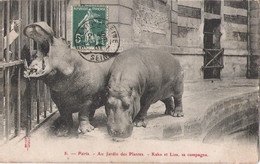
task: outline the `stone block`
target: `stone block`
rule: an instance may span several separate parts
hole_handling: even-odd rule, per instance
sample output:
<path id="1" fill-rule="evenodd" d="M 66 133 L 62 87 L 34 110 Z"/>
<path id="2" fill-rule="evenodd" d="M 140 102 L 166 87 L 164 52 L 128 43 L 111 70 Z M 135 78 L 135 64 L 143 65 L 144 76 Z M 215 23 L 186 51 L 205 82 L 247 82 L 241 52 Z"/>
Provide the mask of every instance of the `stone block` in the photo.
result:
<path id="1" fill-rule="evenodd" d="M 255 50 L 259 50 L 259 42 L 255 42 L 251 43 L 251 49 Z"/>
<path id="2" fill-rule="evenodd" d="M 250 2 L 250 6 L 251 10 L 254 10 L 259 9 L 259 0 L 258 2 L 255 0 L 251 0 Z"/>
<path id="3" fill-rule="evenodd" d="M 120 38 L 120 43 L 123 42 L 133 42 L 133 31 L 132 26 L 123 24 L 119 24 L 118 26 L 118 30 Z"/>
<path id="4" fill-rule="evenodd" d="M 172 0 L 171 8 L 173 11 L 178 12 L 178 1 L 176 0 Z"/>
<path id="5" fill-rule="evenodd" d="M 178 15 L 182 17 L 187 17 L 192 18 L 201 19 L 201 8 L 187 7 L 189 6 L 178 5 Z"/>
<path id="6" fill-rule="evenodd" d="M 132 14 L 132 10 L 128 8 L 121 6 L 120 5 L 118 14 L 119 20 L 119 22 L 124 24 L 128 24 L 131 25 L 132 23 L 132 18 L 133 20 Z"/>
<path id="7" fill-rule="evenodd" d="M 259 55 L 260 54 L 260 50 L 253 50 L 251 51 L 252 55 Z M 258 71 L 257 69 L 256 72 Z M 260 65 L 260 64 L 259 63 L 259 65 Z"/>
<path id="8" fill-rule="evenodd" d="M 181 125 L 182 124 L 176 124 L 172 126 L 168 126 L 163 129 L 163 138 L 169 138 L 178 136 L 183 135 L 183 129 Z"/>
<path id="9" fill-rule="evenodd" d="M 89 4 L 90 6 L 90 4 L 105 5 L 115 5 L 119 4 L 119 0 L 108 0 L 110 1 L 106 0 L 81 0 L 81 2 L 80 0 L 81 4 Z"/>
<path id="10" fill-rule="evenodd" d="M 178 33 L 178 27 L 177 23 L 171 23 L 171 34 L 173 35 L 177 35 Z"/>
<path id="11" fill-rule="evenodd" d="M 171 22 L 176 23 L 178 22 L 178 13 L 172 10 L 171 11 Z"/>
<path id="12" fill-rule="evenodd" d="M 238 51 L 244 52 L 242 51 L 247 51 L 247 42 L 236 41 L 235 39 L 233 40 L 223 40 L 221 43 L 222 48 L 224 48 L 225 49 L 224 54 L 229 55 L 238 55 L 241 53 Z M 228 53 L 230 52 L 233 51 L 231 52 L 233 53 Z M 229 50 L 230 50 L 232 51 L 228 51 Z"/>
<path id="13" fill-rule="evenodd" d="M 241 102 L 242 102 L 244 98 L 242 97 L 234 97 L 231 102 L 233 103 L 231 104 L 241 104 Z"/>
<path id="14" fill-rule="evenodd" d="M 258 25 L 260 21 L 259 22 L 260 17 L 256 18 L 250 18 L 250 25 Z"/>
<path id="15" fill-rule="evenodd" d="M 119 12 L 119 6 L 109 6 L 108 11 L 108 16 L 109 22 L 116 23 L 120 22 L 119 21 L 119 16 L 118 18 Z"/>
<path id="16" fill-rule="evenodd" d="M 259 10 L 251 10 L 250 15 L 251 18 L 259 18 Z"/>
<path id="17" fill-rule="evenodd" d="M 223 60 L 224 62 L 224 69 L 222 69 L 221 73 L 221 77 L 227 77 L 231 78 L 238 77 L 244 77 L 246 76 L 247 68 L 247 57 L 236 57 L 224 56 Z"/>
<path id="18" fill-rule="evenodd" d="M 171 40 L 172 38 L 171 44 L 172 42 L 172 46 L 176 46 L 177 37 L 178 36 L 173 34 Z"/>
<path id="19" fill-rule="evenodd" d="M 250 28 L 250 33 L 253 34 L 258 34 L 258 27 L 259 29 L 258 25 L 251 25 Z"/>
<path id="20" fill-rule="evenodd" d="M 133 0 L 119 0 L 119 4 L 122 6 L 129 8 L 131 8 L 132 10 L 133 6 Z"/>
<path id="21" fill-rule="evenodd" d="M 178 3 L 178 5 L 183 5 L 184 6 L 198 8 L 202 8 L 202 5 L 203 1 L 201 0 L 192 1 L 188 0 L 179 0 Z"/>
<path id="22" fill-rule="evenodd" d="M 260 41 L 259 36 L 256 34 L 252 34 L 251 32 L 250 37 L 251 42 L 256 42 Z"/>
<path id="23" fill-rule="evenodd" d="M 185 136 L 189 136 L 192 135 L 190 136 L 199 135 L 202 133 L 202 126 L 200 122 L 195 120 L 196 121 L 186 122 L 184 125 L 184 134 Z"/>

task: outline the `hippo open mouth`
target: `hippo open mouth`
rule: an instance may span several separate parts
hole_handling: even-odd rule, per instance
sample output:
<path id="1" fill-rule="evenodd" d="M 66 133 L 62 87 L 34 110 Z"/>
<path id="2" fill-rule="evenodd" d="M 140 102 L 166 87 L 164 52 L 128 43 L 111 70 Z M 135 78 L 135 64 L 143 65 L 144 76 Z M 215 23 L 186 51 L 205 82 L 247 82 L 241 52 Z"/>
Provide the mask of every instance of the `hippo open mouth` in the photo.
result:
<path id="1" fill-rule="evenodd" d="M 33 77 L 38 78 L 36 77 L 41 77 L 50 73 L 52 70 L 50 66 L 49 57 L 48 53 L 49 53 L 51 45 L 53 41 L 52 39 L 53 33 L 52 29 L 44 28 L 41 27 L 45 25 L 45 24 L 41 22 L 39 22 L 26 27 L 24 30 L 24 34 L 28 37 L 36 41 L 37 45 L 37 53 L 35 58 L 34 58 L 29 67 L 27 62 L 25 59 L 24 65 L 25 69 L 24 73 L 24 77 L 28 78 Z"/>
<path id="2" fill-rule="evenodd" d="M 24 76 L 25 78 L 36 77 L 41 77 L 47 74 L 49 74 L 52 70 L 50 69 L 49 62 L 48 63 L 49 57 L 47 56 L 43 57 L 39 57 L 39 55 L 37 58 L 33 60 L 29 67 L 28 66 L 27 62 L 25 59 L 24 66 L 25 67 Z"/>

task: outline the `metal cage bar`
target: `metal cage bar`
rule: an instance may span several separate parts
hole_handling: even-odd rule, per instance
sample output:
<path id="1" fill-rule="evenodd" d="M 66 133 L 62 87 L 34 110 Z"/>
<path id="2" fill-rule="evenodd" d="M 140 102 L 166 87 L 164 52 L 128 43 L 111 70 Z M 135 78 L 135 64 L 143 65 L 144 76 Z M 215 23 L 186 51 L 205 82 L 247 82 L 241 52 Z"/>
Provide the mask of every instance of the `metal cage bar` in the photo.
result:
<path id="1" fill-rule="evenodd" d="M 54 19 L 53 18 L 53 8 L 54 0 L 50 0 L 50 26 L 53 30 L 54 27 L 53 22 Z M 53 111 L 53 106 L 52 108 L 53 103 L 51 99 L 51 95 L 50 97 L 49 95 L 50 109 L 50 113 L 54 112 Z M 50 95 L 50 89 L 48 89 L 48 94 Z"/>
<path id="2" fill-rule="evenodd" d="M 30 136 L 30 133 L 42 123 L 53 113 L 53 102 L 51 99 L 50 89 L 41 81 L 26 81 L 26 88 L 24 88 L 24 81 L 22 74 L 22 68 L 24 55 L 21 47 L 27 47 L 29 51 L 27 55 L 31 55 L 35 52 L 36 46 L 34 41 L 28 38 L 22 36 L 22 29 L 24 24 L 30 24 L 36 21 L 46 21 L 55 31 L 56 37 L 64 37 L 67 41 L 67 21 L 66 17 L 67 13 L 67 0 L 7 0 L 5 1 L 0 1 L 1 15 L 1 28 L 0 35 L 2 38 L 0 41 L 0 71 L 4 72 L 0 76 L 3 76 L 3 83 L 0 84 L 3 89 L 1 97 L 4 101 L 0 101 L 0 108 L 3 109 L 0 114 L 2 114 L 0 122 L 0 130 L 3 138 L 6 142 L 14 137 L 21 135 L 24 131 L 22 127 L 26 128 L 26 136 Z M 12 32 L 10 27 L 15 23 L 18 18 L 22 22 L 18 29 L 20 34 L 19 34 L 17 39 L 13 40 L 11 36 Z M 26 119 L 23 120 L 22 114 L 26 114 Z M 24 126 L 24 120 L 27 125 Z M 11 55 L 10 51 L 14 51 Z M 28 109 L 24 109 L 26 105 Z M 43 114 L 44 120 L 42 117 Z"/>
<path id="3" fill-rule="evenodd" d="M 10 124 L 10 71 L 9 67 L 5 68 L 4 69 L 4 76 L 5 82 L 4 87 L 5 93 L 4 91 L 5 103 L 5 138 L 7 142 L 9 140 Z M 6 62 L 9 62 L 10 58 L 9 53 L 10 48 L 9 45 L 9 36 L 10 18 L 10 0 L 7 1 L 6 19 L 6 26 L 7 28 L 5 44 L 6 44 L 6 53 L 5 58 Z"/>
<path id="4" fill-rule="evenodd" d="M 1 6 L 0 7 L 2 8 L 1 27 L 1 32 L 0 30 L 1 36 L 1 52 L 0 61 L 1 63 L 4 59 L 4 38 L 3 40 L 4 36 L 4 26 L 5 10 L 5 2 L 4 1 L 0 2 L 3 5 Z M 1 85 L 1 88 L 3 88 L 2 93 L 3 91 L 2 96 L 2 103 L 0 104 L 2 108 L 1 107 L 2 112 L 1 123 L 2 124 L 1 129 L 1 135 L 2 133 L 1 137 L 4 137 L 5 131 L 5 117 L 4 119 L 5 113 L 5 107 L 4 90 L 4 81 L 3 82 Z M 4 80 L 4 79 L 3 71 L 1 68 L 1 75 L 0 79 L 1 78 Z"/>
<path id="5" fill-rule="evenodd" d="M 17 106 L 16 123 L 16 127 L 15 134 L 17 137 L 20 133 L 21 129 L 21 67 L 18 67 L 18 73 L 17 90 Z M 21 35 L 19 35 L 18 40 L 18 60 L 21 60 Z M 20 0 L 18 3 L 19 20 L 23 19 L 22 18 L 22 5 Z M 21 26 L 20 24 L 19 30 L 21 33 L 22 29 Z"/>
<path id="6" fill-rule="evenodd" d="M 36 99 L 37 107 L 36 105 L 37 111 L 36 109 L 37 124 L 41 123 L 40 122 L 40 116 L 39 118 L 40 114 L 40 99 L 41 101 L 40 94 L 40 82 L 41 81 L 37 80 L 36 85 Z M 40 14 L 41 14 L 40 9 L 40 0 L 37 0 L 37 22 L 41 21 L 41 17 Z M 37 44 L 37 48 L 38 50 L 38 46 Z"/>
<path id="7" fill-rule="evenodd" d="M 44 118 L 48 117 L 47 116 L 47 108 L 48 100 L 47 99 L 48 89 L 45 83 L 44 85 Z M 47 1 L 45 0 L 44 3 L 44 21 L 47 22 L 48 22 L 47 19 Z"/>
<path id="8" fill-rule="evenodd" d="M 67 42 L 67 1 L 65 0 L 64 3 L 64 32 L 63 30 L 65 39 Z"/>

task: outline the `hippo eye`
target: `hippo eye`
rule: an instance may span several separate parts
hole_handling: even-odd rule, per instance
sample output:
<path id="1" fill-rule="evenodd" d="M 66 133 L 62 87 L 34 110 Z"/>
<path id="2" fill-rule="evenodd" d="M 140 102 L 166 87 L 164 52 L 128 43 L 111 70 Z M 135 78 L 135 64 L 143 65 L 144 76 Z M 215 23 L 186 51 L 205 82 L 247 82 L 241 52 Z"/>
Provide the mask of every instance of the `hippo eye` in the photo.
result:
<path id="1" fill-rule="evenodd" d="M 130 101 L 128 97 L 126 97 L 122 99 L 122 104 L 123 108 L 127 110 L 128 108 L 129 110 L 130 105 Z"/>
<path id="2" fill-rule="evenodd" d="M 129 109 L 130 105 L 131 104 L 122 103 L 122 105 L 125 110 Z"/>

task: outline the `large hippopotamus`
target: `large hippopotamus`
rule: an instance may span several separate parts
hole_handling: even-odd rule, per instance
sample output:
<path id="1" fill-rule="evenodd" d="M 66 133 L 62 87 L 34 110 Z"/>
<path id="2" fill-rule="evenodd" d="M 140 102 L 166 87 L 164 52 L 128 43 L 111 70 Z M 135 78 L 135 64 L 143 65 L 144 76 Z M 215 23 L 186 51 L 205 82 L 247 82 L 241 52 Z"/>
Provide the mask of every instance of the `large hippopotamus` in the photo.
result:
<path id="1" fill-rule="evenodd" d="M 169 53 L 159 50 L 147 48 L 133 48 L 123 52 L 118 56 L 116 58 L 109 71 L 110 77 L 108 85 L 108 99 L 105 107 L 108 118 L 107 123 L 107 129 L 109 134 L 113 137 L 127 138 L 131 135 L 134 125 L 146 127 L 146 123 L 145 118 L 150 105 L 160 100 L 165 104 L 166 108 L 165 114 L 174 116 L 175 117 L 180 117 L 184 116 L 182 106 L 183 84 L 183 72 L 180 63 Z"/>
<path id="2" fill-rule="evenodd" d="M 32 39 L 37 42 L 38 51 L 36 57 L 26 69 L 24 76 L 28 78 L 37 78 L 43 80 L 50 89 L 52 99 L 58 108 L 61 116 L 61 126 L 56 131 L 57 136 L 67 136 L 69 133 L 73 124 L 72 113 L 79 112 L 79 125 L 78 129 L 79 133 L 85 133 L 94 129 L 94 128 L 89 121 L 94 115 L 96 109 L 105 104 L 106 98 L 106 87 L 109 69 L 113 61 L 113 59 L 100 63 L 95 63 L 85 60 L 78 54 L 77 50 L 73 50 L 69 48 L 65 40 L 59 38 L 55 38 L 53 30 L 44 22 L 39 22 L 28 25 L 24 29 L 24 35 Z"/>

